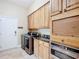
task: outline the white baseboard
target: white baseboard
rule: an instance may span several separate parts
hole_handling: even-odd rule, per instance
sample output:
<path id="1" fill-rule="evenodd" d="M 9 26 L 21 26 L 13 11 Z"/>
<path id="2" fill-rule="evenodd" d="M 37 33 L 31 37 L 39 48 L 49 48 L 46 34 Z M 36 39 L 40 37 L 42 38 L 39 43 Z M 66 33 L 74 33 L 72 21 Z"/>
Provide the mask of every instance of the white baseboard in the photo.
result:
<path id="1" fill-rule="evenodd" d="M 17 45 L 17 46 L 9 48 L 0 48 L 0 51 L 4 51 L 16 48 L 21 48 L 21 45 Z"/>
<path id="2" fill-rule="evenodd" d="M 20 45 L 16 46 L 19 48 L 22 46 Z"/>

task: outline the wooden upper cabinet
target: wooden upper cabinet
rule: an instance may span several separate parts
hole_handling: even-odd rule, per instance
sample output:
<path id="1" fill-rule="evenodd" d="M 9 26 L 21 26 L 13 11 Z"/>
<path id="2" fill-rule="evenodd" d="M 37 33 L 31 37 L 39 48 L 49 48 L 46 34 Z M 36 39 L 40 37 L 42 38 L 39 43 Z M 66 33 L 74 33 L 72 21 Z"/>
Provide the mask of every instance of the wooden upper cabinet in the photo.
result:
<path id="1" fill-rule="evenodd" d="M 45 28 L 49 28 L 49 2 L 46 3 L 46 4 L 41 7 L 29 16 L 29 28 L 34 29 Z"/>
<path id="2" fill-rule="evenodd" d="M 40 8 L 40 28 L 44 28 L 44 18 L 45 20 L 44 13 L 44 6 Z"/>
<path id="3" fill-rule="evenodd" d="M 52 14 L 50 15 L 54 16 L 52 15 L 56 15 L 62 12 L 62 3 L 61 2 L 63 1 L 59 0 L 51 0 L 51 12 Z"/>
<path id="4" fill-rule="evenodd" d="M 51 40 L 57 42 L 62 43 L 63 39 L 64 40 L 64 44 L 70 46 L 74 47 L 79 48 L 79 16 L 75 16 L 75 17 L 66 18 L 54 21 L 53 22 L 53 27 L 52 25 L 53 30 L 52 28 L 53 36 L 52 35 L 53 39 L 54 40 Z M 72 43 L 73 43 L 73 44 L 72 45 Z"/>
<path id="5" fill-rule="evenodd" d="M 29 21 L 29 28 L 32 29 L 39 29 L 40 27 L 39 23 L 40 25 L 40 10 L 35 11 L 33 14 L 32 13 L 29 17 L 28 15 Z"/>
<path id="6" fill-rule="evenodd" d="M 34 14 L 34 24 L 33 24 L 35 29 L 38 29 L 39 27 L 39 17 L 38 19 L 39 14 L 37 10 Z"/>
<path id="7" fill-rule="evenodd" d="M 74 17 L 68 18 L 61 20 L 53 21 L 53 34 L 55 35 L 68 36 L 72 36 L 70 37 L 76 36 L 74 37 L 78 36 L 79 38 L 79 16 Z M 62 30 L 62 28 L 63 28 L 63 29 Z"/>
<path id="8" fill-rule="evenodd" d="M 49 28 L 49 19 L 50 21 L 49 14 L 49 3 L 47 3 L 44 7 L 44 13 L 45 11 L 44 16 L 45 14 L 44 22 L 44 26 L 45 28 Z"/>
<path id="9" fill-rule="evenodd" d="M 63 10 L 67 11 L 72 10 L 78 8 L 79 8 L 79 0 L 64 0 L 65 5 L 65 9 Z"/>
<path id="10" fill-rule="evenodd" d="M 37 14 L 37 25 L 38 27 L 36 28 L 40 28 L 40 24 L 39 26 L 40 22 L 39 24 L 40 18 L 40 11 L 38 9 Z"/>
<path id="11" fill-rule="evenodd" d="M 39 9 L 40 11 L 40 28 L 49 28 L 49 2 L 47 3 Z"/>
<path id="12" fill-rule="evenodd" d="M 30 16 L 28 16 L 29 21 L 28 19 L 29 24 L 29 28 L 32 29 L 34 27 L 33 24 L 34 23 L 33 20 L 34 22 L 33 15 L 32 13 Z"/>

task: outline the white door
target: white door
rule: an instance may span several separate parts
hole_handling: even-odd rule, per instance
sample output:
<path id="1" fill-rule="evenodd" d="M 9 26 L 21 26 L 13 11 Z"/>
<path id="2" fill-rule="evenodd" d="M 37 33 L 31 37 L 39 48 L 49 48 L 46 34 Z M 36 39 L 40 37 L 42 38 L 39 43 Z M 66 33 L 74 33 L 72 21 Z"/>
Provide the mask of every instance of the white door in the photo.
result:
<path id="1" fill-rule="evenodd" d="M 12 48 L 17 47 L 18 43 L 17 36 L 17 19 L 12 17 L 0 17 L 0 50 L 2 50 Z"/>

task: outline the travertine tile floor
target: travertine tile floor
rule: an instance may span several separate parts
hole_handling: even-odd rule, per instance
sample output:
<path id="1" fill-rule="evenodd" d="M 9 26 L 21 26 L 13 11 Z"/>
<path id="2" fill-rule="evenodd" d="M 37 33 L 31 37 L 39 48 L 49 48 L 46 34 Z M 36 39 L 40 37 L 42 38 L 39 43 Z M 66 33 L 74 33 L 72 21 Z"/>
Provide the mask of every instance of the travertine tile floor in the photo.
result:
<path id="1" fill-rule="evenodd" d="M 25 51 L 20 48 L 16 48 L 14 49 L 13 49 L 5 51 L 0 52 L 0 59 L 35 59 L 37 58 L 33 55 L 31 55 L 31 56 L 26 53 Z"/>

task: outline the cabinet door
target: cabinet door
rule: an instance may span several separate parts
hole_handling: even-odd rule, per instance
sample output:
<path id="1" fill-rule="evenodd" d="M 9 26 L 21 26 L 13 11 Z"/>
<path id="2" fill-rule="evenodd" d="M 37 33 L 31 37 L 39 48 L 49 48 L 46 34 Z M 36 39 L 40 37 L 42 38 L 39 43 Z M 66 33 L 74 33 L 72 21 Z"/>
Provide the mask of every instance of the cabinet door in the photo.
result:
<path id="1" fill-rule="evenodd" d="M 79 0 L 64 0 L 64 2 L 66 6 L 65 7 L 65 11 L 73 10 L 74 9 L 79 8 Z"/>
<path id="2" fill-rule="evenodd" d="M 68 36 L 70 36 L 73 37 L 71 36 L 78 37 L 79 35 L 79 16 L 75 16 L 77 17 L 73 17 L 60 20 L 54 21 L 53 22 L 53 35 Z M 62 28 L 63 28 L 63 29 L 62 30 Z"/>
<path id="3" fill-rule="evenodd" d="M 40 8 L 40 24 L 39 22 L 40 28 L 44 28 L 44 17 L 45 19 L 44 14 L 44 6 Z"/>
<path id="4" fill-rule="evenodd" d="M 55 15 L 60 14 L 62 12 L 62 8 L 61 4 L 62 6 L 61 0 L 51 0 L 51 10 L 52 16 Z"/>
<path id="5" fill-rule="evenodd" d="M 44 47 L 44 56 L 43 54 L 44 58 L 45 59 L 49 59 L 49 48 L 45 46 Z"/>
<path id="6" fill-rule="evenodd" d="M 47 3 L 44 7 L 44 13 L 45 17 L 44 22 L 44 26 L 45 28 L 49 28 L 49 18 L 50 20 L 49 15 L 49 3 Z"/>
<path id="7" fill-rule="evenodd" d="M 79 37 L 67 37 L 63 38 L 64 40 L 64 44 L 67 45 L 71 46 L 72 47 L 79 48 Z M 73 44 L 72 45 L 72 43 L 73 43 Z"/>
<path id="8" fill-rule="evenodd" d="M 39 28 L 39 24 L 37 23 L 39 23 L 38 16 L 39 14 L 37 10 L 34 14 L 34 28 L 37 29 Z"/>
<path id="9" fill-rule="evenodd" d="M 38 22 L 37 25 L 38 23 L 38 28 L 40 28 L 41 27 L 40 22 L 41 18 L 40 20 L 41 16 L 40 18 L 40 9 L 36 12 L 38 13 L 37 20 L 38 18 Z"/>
<path id="10" fill-rule="evenodd" d="M 36 39 L 34 39 L 34 54 L 38 59 L 38 53 L 39 43 L 37 42 L 40 42 Z"/>
<path id="11" fill-rule="evenodd" d="M 39 59 L 44 59 L 43 56 L 44 58 L 43 54 L 44 56 L 44 49 L 43 45 L 39 45 Z"/>
<path id="12" fill-rule="evenodd" d="M 28 16 L 29 28 L 32 29 L 33 27 L 34 22 L 33 18 L 33 14 L 29 16 Z"/>

